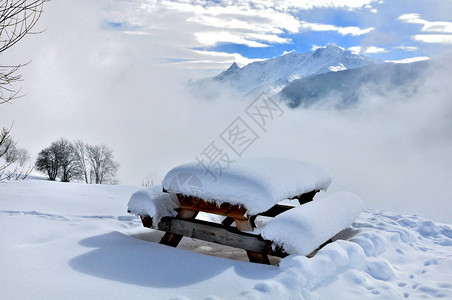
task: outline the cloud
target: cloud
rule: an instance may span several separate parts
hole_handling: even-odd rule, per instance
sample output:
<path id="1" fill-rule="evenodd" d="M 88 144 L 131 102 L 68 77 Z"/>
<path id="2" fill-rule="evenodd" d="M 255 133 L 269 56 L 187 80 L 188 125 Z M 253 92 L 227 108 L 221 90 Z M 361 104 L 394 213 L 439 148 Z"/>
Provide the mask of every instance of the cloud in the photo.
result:
<path id="1" fill-rule="evenodd" d="M 198 32 L 194 34 L 198 42 L 203 46 L 208 46 L 212 47 L 217 45 L 221 43 L 228 43 L 239 44 L 244 45 L 250 47 L 269 47 L 268 43 L 272 43 L 285 44 L 290 42 L 291 40 L 287 38 L 282 38 L 276 35 L 271 34 L 253 33 L 241 33 L 225 31 L 213 31 L 209 32 Z"/>
<path id="2" fill-rule="evenodd" d="M 204 25 L 208 27 L 237 30 L 243 30 L 251 32 L 263 32 L 279 34 L 285 31 L 290 32 L 297 32 L 299 28 L 299 22 L 292 15 L 276 11 L 272 9 L 258 10 L 250 10 L 242 11 L 233 6 L 221 8 L 224 11 L 220 13 L 217 8 L 213 11 L 208 8 L 201 10 L 193 10 L 196 12 L 194 16 L 187 19 L 189 21 Z"/>
<path id="3" fill-rule="evenodd" d="M 428 60 L 431 58 L 424 56 L 420 57 L 417 57 L 407 58 L 399 60 L 386 60 L 386 62 L 399 63 L 410 63 L 422 61 Z"/>
<path id="4" fill-rule="evenodd" d="M 405 14 L 398 17 L 398 21 L 399 20 L 405 23 L 414 24 L 419 24 L 423 25 L 421 29 L 422 32 L 426 32 L 447 33 L 452 33 L 452 22 L 436 21 L 433 22 L 425 20 L 420 17 L 420 14 L 411 13 L 409 14 Z"/>
<path id="5" fill-rule="evenodd" d="M 301 28 L 307 30 L 315 31 L 319 32 L 326 31 L 334 31 L 342 35 L 347 35 L 358 36 L 366 34 L 367 34 L 375 29 L 372 27 L 367 28 L 363 29 L 355 26 L 341 27 L 335 25 L 312 23 L 301 21 Z"/>
<path id="6" fill-rule="evenodd" d="M 388 50 L 384 48 L 373 46 L 364 47 L 360 46 L 354 46 L 347 49 L 353 52 L 353 53 L 360 54 L 375 54 L 388 52 Z"/>
<path id="7" fill-rule="evenodd" d="M 412 13 L 404 14 L 398 17 L 399 21 L 410 24 L 417 24 L 422 25 L 421 32 L 428 33 L 437 33 L 435 34 L 419 34 L 411 36 L 411 39 L 421 42 L 426 43 L 452 44 L 452 22 L 438 21 L 429 21 L 422 19 L 420 14 Z"/>
<path id="8" fill-rule="evenodd" d="M 171 63 L 171 65 L 176 66 L 182 68 L 191 68 L 199 70 L 204 69 L 224 69 L 230 66 L 234 62 L 241 66 L 243 66 L 256 61 L 260 61 L 264 59 L 250 59 L 245 57 L 238 53 L 230 53 L 214 51 L 198 50 L 193 50 L 194 55 L 191 57 L 197 57 L 189 60 Z"/>
<path id="9" fill-rule="evenodd" d="M 352 0 L 354 1 L 346 0 L 282 0 L 278 1 L 262 0 L 252 0 L 238 1 L 234 4 L 231 4 L 231 1 L 224 0 L 212 1 L 207 0 L 185 1 L 178 1 L 173 1 L 175 2 L 163 1 L 155 1 L 175 7 L 187 7 L 195 5 L 202 7 L 219 8 L 232 5 L 244 9 L 250 9 L 254 8 L 261 9 L 274 8 L 281 11 L 304 10 L 311 10 L 317 8 L 331 8 L 351 10 L 364 8 L 372 9 L 371 3 L 379 1 L 375 0 Z"/>
<path id="10" fill-rule="evenodd" d="M 191 3 L 162 1 L 153 7 L 154 10 L 169 10 L 184 14 L 179 16 L 185 18 L 187 22 L 196 24 L 195 30 L 189 33 L 194 35 L 198 43 L 197 47 L 213 47 L 223 43 L 230 43 L 244 45 L 250 47 L 267 47 L 271 44 L 285 44 L 291 41 L 289 38 L 281 37 L 281 34 L 298 32 L 300 27 L 300 23 L 291 13 L 279 10 L 268 3 L 260 3 L 238 2 L 234 4 L 222 5 L 208 1 L 199 1 Z"/>
<path id="11" fill-rule="evenodd" d="M 368 33 L 374 28 L 361 28 L 354 26 L 342 27 L 329 24 L 311 23 L 299 20 L 296 16 L 300 10 L 308 10 L 316 8 L 356 9 L 364 7 L 370 8 L 369 4 L 373 0 L 343 1 L 280 1 L 276 2 L 270 1 L 243 1 L 231 4 L 231 2 L 198 0 L 200 1 L 155 1 L 150 4 L 144 5 L 139 1 L 133 2 L 127 6 L 118 5 L 118 10 L 111 12 L 109 16 L 112 24 L 126 24 L 130 27 L 143 28 L 147 25 L 146 15 L 168 10 L 189 14 L 184 16 L 186 20 L 203 26 L 207 28 L 218 28 L 227 29 L 231 34 L 240 33 L 243 39 L 250 34 L 269 34 L 298 33 L 300 29 L 318 31 L 335 31 L 343 35 L 352 35 L 356 36 Z M 228 36 L 224 41 L 229 42 L 230 38 Z M 197 35 L 203 35 L 201 30 Z M 208 40 L 202 37 L 202 41 Z M 285 42 L 285 38 L 280 41 Z"/>
<path id="12" fill-rule="evenodd" d="M 186 20 L 195 23 L 207 29 L 194 32 L 196 39 L 202 46 L 212 47 L 222 43 L 231 43 L 244 45 L 250 47 L 266 47 L 270 44 L 285 44 L 291 42 L 291 39 L 278 36 L 285 33 L 297 33 L 301 30 L 308 31 L 333 31 L 343 35 L 361 36 L 368 33 L 375 28 L 367 28 L 363 29 L 355 26 L 342 27 L 329 24 L 311 23 L 299 20 L 294 15 L 294 11 L 302 9 L 312 9 L 316 7 L 357 8 L 366 4 L 370 1 L 356 1 L 351 4 L 345 1 L 302 1 L 298 2 L 292 1 L 283 1 L 276 3 L 272 3 L 265 1 L 244 1 L 236 4 L 216 3 L 205 1 L 200 1 L 189 3 L 175 1 L 170 3 L 164 1 L 160 3 L 164 8 L 194 14 Z"/>
<path id="13" fill-rule="evenodd" d="M 117 2 L 110 4 L 102 16 L 108 29 L 122 32 L 129 35 L 141 35 L 158 40 L 160 45 L 159 49 L 165 49 L 160 60 L 177 68 L 223 69 L 234 60 L 243 64 L 254 61 L 235 55 L 235 57 L 221 55 L 213 56 L 208 53 L 213 51 L 198 52 L 194 49 L 202 49 L 206 50 L 227 44 L 243 45 L 247 48 L 268 48 L 272 46 L 293 43 L 291 35 L 312 31 L 317 32 L 333 32 L 343 36 L 360 36 L 370 33 L 374 28 L 362 28 L 355 26 L 347 26 L 343 27 L 330 24 L 312 23 L 301 20 L 299 12 L 319 8 L 330 8 L 351 10 L 360 9 L 373 1 L 262 1 L 243 1 L 237 2 L 196 0 L 198 1 L 151 1 L 131 0 L 126 2 Z"/>
<path id="14" fill-rule="evenodd" d="M 452 44 L 452 34 L 448 35 L 432 34 L 429 35 L 425 34 L 420 34 L 411 36 L 413 40 L 425 43 L 431 43 L 448 44 Z"/>
<path id="15" fill-rule="evenodd" d="M 369 4 L 368 4 L 364 6 L 364 8 L 369 9 L 370 12 L 376 14 L 378 13 L 378 10 L 371 5 Z"/>
<path id="16" fill-rule="evenodd" d="M 413 46 L 399 46 L 395 47 L 395 49 L 399 49 L 407 51 L 416 51 L 420 48 Z"/>

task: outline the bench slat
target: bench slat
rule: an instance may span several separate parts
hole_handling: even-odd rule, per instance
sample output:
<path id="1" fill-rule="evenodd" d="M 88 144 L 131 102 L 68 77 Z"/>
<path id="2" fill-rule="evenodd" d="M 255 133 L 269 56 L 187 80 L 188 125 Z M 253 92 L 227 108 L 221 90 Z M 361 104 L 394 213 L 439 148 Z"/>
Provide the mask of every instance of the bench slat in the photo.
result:
<path id="1" fill-rule="evenodd" d="M 272 250 L 272 243 L 264 240 L 258 235 L 242 232 L 233 227 L 225 228 L 219 224 L 209 222 L 200 220 L 185 220 L 167 217 L 161 219 L 160 223 L 158 225 L 159 230 L 175 234 L 198 239 L 242 249 L 259 253 L 283 257 L 287 256 L 287 254 L 280 250 Z"/>

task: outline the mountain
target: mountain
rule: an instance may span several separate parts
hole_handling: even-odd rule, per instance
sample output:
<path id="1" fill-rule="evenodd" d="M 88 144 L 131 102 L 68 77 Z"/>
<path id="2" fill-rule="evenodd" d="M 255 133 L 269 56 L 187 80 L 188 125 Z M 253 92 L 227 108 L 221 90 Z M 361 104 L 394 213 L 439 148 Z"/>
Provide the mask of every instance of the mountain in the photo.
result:
<path id="1" fill-rule="evenodd" d="M 214 77 L 203 79 L 193 83 L 196 88 L 203 90 L 208 91 L 208 94 L 214 93 L 215 89 L 230 89 L 241 94 L 247 94 L 255 92 L 268 92 L 272 93 L 279 90 L 294 80 L 306 77 L 325 73 L 357 68 L 369 65 L 377 64 L 378 62 L 370 58 L 353 53 L 333 44 L 330 44 L 325 47 L 319 48 L 314 51 L 302 53 L 291 52 L 279 57 L 262 61 L 253 62 L 241 68 L 234 62 L 227 70 Z"/>
<path id="2" fill-rule="evenodd" d="M 287 85 L 280 91 L 276 97 L 285 102 L 291 107 L 308 107 L 314 105 L 332 106 L 335 108 L 345 108 L 357 103 L 359 99 L 369 94 L 381 96 L 390 93 L 394 94 L 396 92 L 400 95 L 408 95 L 415 92 L 418 87 L 423 83 L 426 76 L 430 62 L 426 61 L 403 64 L 388 63 L 372 65 L 359 68 L 335 72 L 330 72 L 312 76 L 293 81 Z"/>

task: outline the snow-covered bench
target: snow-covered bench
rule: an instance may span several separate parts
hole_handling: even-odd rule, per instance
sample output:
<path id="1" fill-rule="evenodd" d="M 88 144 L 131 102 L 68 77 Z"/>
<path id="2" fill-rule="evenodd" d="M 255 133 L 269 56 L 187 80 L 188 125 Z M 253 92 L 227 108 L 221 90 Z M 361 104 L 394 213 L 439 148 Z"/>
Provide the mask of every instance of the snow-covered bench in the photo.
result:
<path id="1" fill-rule="evenodd" d="M 293 160 L 269 158 L 238 159 L 225 169 L 206 168 L 201 162 L 193 162 L 175 167 L 165 176 L 162 186 L 155 186 L 133 194 L 128 205 L 129 212 L 140 216 L 145 227 L 152 227 L 166 232 L 160 243 L 176 247 L 182 238 L 186 236 L 245 249 L 251 262 L 269 263 L 267 254 L 283 257 L 288 254 L 297 253 L 307 255 L 340 231 L 352 223 L 362 209 L 362 204 L 359 198 L 349 193 L 341 193 L 310 202 L 318 191 L 327 189 L 331 182 L 331 178 L 323 169 L 308 163 Z M 221 224 L 195 219 L 200 211 L 226 217 Z M 275 217 L 264 226 L 260 235 L 255 229 L 255 219 L 259 216 Z M 300 207 L 279 204 L 286 199 L 298 200 Z"/>

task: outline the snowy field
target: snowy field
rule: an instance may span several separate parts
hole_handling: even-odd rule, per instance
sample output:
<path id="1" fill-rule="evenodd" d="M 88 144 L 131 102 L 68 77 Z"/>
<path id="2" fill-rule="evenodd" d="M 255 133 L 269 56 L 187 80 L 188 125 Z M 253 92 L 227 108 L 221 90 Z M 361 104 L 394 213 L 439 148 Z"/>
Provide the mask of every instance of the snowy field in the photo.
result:
<path id="1" fill-rule="evenodd" d="M 439 297 L 452 298 L 452 226 L 437 223 L 414 216 L 406 216 L 384 211 L 364 211 L 352 226 L 337 235 L 334 242 L 321 249 L 313 258 L 293 255 L 281 260 L 272 260 L 280 267 L 247 263 L 244 251 L 184 238 L 181 247 L 173 248 L 157 244 L 162 233 L 144 228 L 137 217 L 126 214 L 127 203 L 131 195 L 142 187 L 110 186 L 60 183 L 36 180 L 0 183 L 0 225 L 2 229 L 0 255 L 0 299 L 235 299 L 414 299 Z"/>

